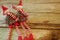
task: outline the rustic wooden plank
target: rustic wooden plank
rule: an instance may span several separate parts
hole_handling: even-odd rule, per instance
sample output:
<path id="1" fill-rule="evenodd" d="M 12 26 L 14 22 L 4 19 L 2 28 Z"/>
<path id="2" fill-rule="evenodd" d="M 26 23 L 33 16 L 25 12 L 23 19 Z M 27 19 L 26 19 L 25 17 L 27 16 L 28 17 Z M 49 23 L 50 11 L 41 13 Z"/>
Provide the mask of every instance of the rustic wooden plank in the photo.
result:
<path id="1" fill-rule="evenodd" d="M 30 3 L 28 4 L 29 3 L 22 5 L 24 6 L 24 10 L 28 12 L 56 12 L 60 13 L 60 4 L 34 4 Z"/>
<path id="2" fill-rule="evenodd" d="M 28 13 L 29 16 L 28 21 L 30 23 L 43 23 L 45 21 L 49 21 L 47 23 L 60 24 L 60 14 L 55 13 L 57 14 L 54 13 Z"/>
<path id="3" fill-rule="evenodd" d="M 31 24 L 27 24 L 33 29 L 41 29 L 52 30 L 60 30 L 60 24 L 56 24 L 48 23 L 29 23 Z"/>
<path id="4" fill-rule="evenodd" d="M 60 4 L 27 4 L 29 3 L 22 5 L 24 6 L 23 10 L 24 8 L 24 11 L 29 12 L 53 12 L 60 13 Z M 7 5 L 6 3 L 5 5 Z M 8 7 L 9 7 L 9 6 L 8 5 Z"/>
<path id="5" fill-rule="evenodd" d="M 49 3 L 49 4 L 34 4 L 34 3 L 29 3 L 31 1 L 29 0 L 29 2 L 28 3 L 26 2 L 27 3 L 23 2 L 24 10 L 28 12 L 60 12 L 60 3 L 58 4 L 57 3 L 53 3 L 51 4 Z M 0 3 L 2 5 L 2 3 L 4 3 L 4 4 L 9 4 L 10 3 L 10 4 L 13 3 L 13 1 L 9 1 L 9 2 L 7 2 L 5 1 L 5 2 Z M 49 0 L 52 1 L 52 0 Z M 37 0 L 36 0 L 37 1 Z M 54 0 L 53 0 L 54 1 Z M 33 1 L 32 2 L 33 2 Z M 34 1 L 35 2 L 35 1 Z M 44 2 L 45 2 L 45 1 Z"/>
<path id="6" fill-rule="evenodd" d="M 34 36 L 35 40 L 42 40 L 42 37 L 43 39 L 46 35 L 46 39 L 50 39 L 51 37 L 50 38 L 51 34 L 51 30 L 44 30 L 36 29 L 32 29 L 32 32 Z M 0 28 L 0 40 L 6 40 L 7 39 L 9 30 L 6 28 Z M 17 36 L 18 36 L 15 29 L 14 28 L 12 35 L 12 40 L 17 40 Z M 23 31 L 24 30 L 20 29 L 22 33 L 22 35 L 24 35 Z M 39 36 L 38 37 L 38 35 L 39 35 Z"/>
<path id="7" fill-rule="evenodd" d="M 47 21 L 47 23 L 60 24 L 60 4 L 49 4 L 51 3 L 47 4 L 39 4 L 29 3 L 25 3 L 23 4 L 24 6 L 24 10 L 25 12 L 29 12 L 29 17 L 28 22 L 31 23 L 45 23 L 43 22 Z M 44 14 L 42 14 L 43 11 Z M 50 11 L 51 13 L 52 14 L 49 13 Z M 37 1 L 38 0 L 36 0 L 36 1 Z M 54 0 L 54 2 L 55 2 L 55 1 Z M 46 14 L 47 13 L 49 14 Z M 56 13 L 56 14 L 55 15 L 55 13 Z M 57 13 L 58 13 L 58 14 L 57 15 Z M 36 19 L 37 19 L 37 20 L 36 21 Z"/>
<path id="8" fill-rule="evenodd" d="M 60 1 L 60 0 L 23 0 L 23 2 L 28 3 L 59 3 Z M 14 2 L 12 1 L 17 2 L 17 0 L 16 0 L 8 0 L 12 2 Z M 7 0 L 0 0 L 3 1 L 9 1 Z"/>
<path id="9" fill-rule="evenodd" d="M 23 8 L 25 11 L 27 11 L 27 12 L 52 12 L 53 11 L 53 12 L 60 11 L 60 6 L 59 6 L 60 4 L 57 5 L 57 4 L 32 4 L 32 3 L 25 3 L 23 6 L 25 7 Z M 11 4 L 5 4 L 5 5 L 11 5 Z M 1 5 L 3 5 L 1 4 Z M 9 6 L 8 6 L 9 7 Z M 11 7 L 11 6 L 10 6 Z M 54 11 L 55 10 L 55 11 Z"/>
<path id="10" fill-rule="evenodd" d="M 42 29 L 47 30 L 60 30 L 60 24 L 51 24 L 50 22 L 50 24 L 38 23 L 30 23 L 27 25 L 29 25 L 31 29 L 40 29 L 44 30 Z M 9 28 L 6 26 L 0 26 L 0 28 Z M 22 28 L 20 25 L 19 28 Z"/>
<path id="11" fill-rule="evenodd" d="M 60 0 L 23 0 L 23 2 L 28 3 L 49 3 L 60 2 Z"/>
<path id="12" fill-rule="evenodd" d="M 28 13 L 29 16 L 28 16 L 28 23 L 31 23 L 32 28 L 34 28 L 34 24 L 36 23 L 37 25 L 35 25 L 36 27 L 35 28 L 37 27 L 37 28 L 41 28 L 40 26 L 40 24 L 44 24 L 44 26 L 42 26 L 42 28 L 45 28 L 45 27 L 44 27 L 45 25 L 48 24 L 48 26 L 51 26 L 52 23 L 54 26 L 52 26 L 54 28 L 54 27 L 59 27 L 59 25 L 56 25 L 56 24 L 60 24 L 60 13 L 36 13 L 36 12 L 35 13 Z M 3 26 L 3 24 L 0 25 L 0 26 Z M 1 23 L 1 20 L 0 20 Z M 32 24 L 33 23 L 33 24 Z M 38 27 L 37 26 L 38 26 Z M 47 28 L 47 27 L 46 28 Z"/>
<path id="13" fill-rule="evenodd" d="M 55 39 L 60 40 L 60 30 L 46 30 L 42 29 L 44 30 L 38 29 L 32 29 L 32 32 L 34 36 L 35 40 L 50 40 Z M 9 30 L 6 28 L 0 28 L 0 39 L 2 40 L 6 40 L 8 35 Z M 15 28 L 12 33 L 12 40 L 17 40 L 18 35 L 17 34 Z M 23 31 L 24 30 L 20 29 L 22 33 L 22 35 L 24 35 L 23 32 Z M 4 37 L 3 38 L 3 36 L 4 36 Z"/>

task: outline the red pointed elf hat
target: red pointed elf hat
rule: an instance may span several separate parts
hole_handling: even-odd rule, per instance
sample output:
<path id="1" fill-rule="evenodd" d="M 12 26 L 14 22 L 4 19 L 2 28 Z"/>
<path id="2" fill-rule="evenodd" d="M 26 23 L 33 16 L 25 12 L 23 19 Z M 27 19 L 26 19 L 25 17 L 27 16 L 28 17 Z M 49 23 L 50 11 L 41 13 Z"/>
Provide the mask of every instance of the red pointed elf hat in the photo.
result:
<path id="1" fill-rule="evenodd" d="M 6 11 L 9 9 L 4 6 L 2 6 L 3 14 L 7 12 Z"/>
<path id="2" fill-rule="evenodd" d="M 19 2 L 17 6 L 17 8 L 23 8 L 22 5 L 22 0 L 19 0 Z"/>

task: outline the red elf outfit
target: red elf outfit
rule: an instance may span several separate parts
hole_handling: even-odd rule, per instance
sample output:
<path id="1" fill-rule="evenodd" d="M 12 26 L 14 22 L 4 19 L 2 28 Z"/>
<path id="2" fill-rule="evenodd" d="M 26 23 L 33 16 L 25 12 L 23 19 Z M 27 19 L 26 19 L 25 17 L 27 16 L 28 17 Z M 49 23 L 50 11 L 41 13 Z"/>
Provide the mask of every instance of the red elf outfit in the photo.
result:
<path id="1" fill-rule="evenodd" d="M 23 8 L 22 4 L 22 0 L 19 0 L 19 2 L 16 8 L 13 4 L 12 7 L 12 8 L 18 11 L 18 13 L 22 15 L 21 17 L 20 15 L 20 19 L 26 18 L 24 19 L 26 20 L 20 21 L 20 25 L 21 25 L 25 32 L 25 35 L 24 40 L 33 40 L 34 39 L 30 28 L 26 23 L 27 19 L 27 14 L 25 14 L 22 8 Z M 27 32 L 26 28 L 27 28 L 30 33 L 28 38 L 27 36 L 26 33 L 26 30 Z"/>
<path id="2" fill-rule="evenodd" d="M 11 19 L 15 21 L 13 22 L 8 24 L 9 32 L 8 39 L 6 40 L 11 40 L 10 36 L 11 38 L 12 29 L 13 25 L 14 25 L 18 34 L 18 40 L 22 40 L 22 36 L 21 32 L 20 32 L 18 27 L 19 23 L 17 22 L 18 18 L 15 16 L 17 15 L 15 15 L 11 12 L 9 12 L 8 8 L 4 6 L 2 6 L 3 14 L 4 15 L 8 15 L 6 16 L 11 17 L 10 21 Z"/>

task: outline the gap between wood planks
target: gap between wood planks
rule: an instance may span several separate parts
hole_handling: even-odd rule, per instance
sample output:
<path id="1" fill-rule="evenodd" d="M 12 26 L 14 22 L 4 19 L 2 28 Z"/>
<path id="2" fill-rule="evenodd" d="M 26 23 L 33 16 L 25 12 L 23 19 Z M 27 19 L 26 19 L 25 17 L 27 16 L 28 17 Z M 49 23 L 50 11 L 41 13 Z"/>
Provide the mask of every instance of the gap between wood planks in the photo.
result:
<path id="1" fill-rule="evenodd" d="M 31 28 L 32 29 L 37 29 L 48 30 L 60 30 L 60 24 L 56 24 L 46 23 L 48 24 L 40 23 L 28 23 L 28 24 Z M 1 26 L 0 28 L 9 28 L 7 27 L 3 27 Z M 20 26 L 19 28 L 21 28 Z"/>

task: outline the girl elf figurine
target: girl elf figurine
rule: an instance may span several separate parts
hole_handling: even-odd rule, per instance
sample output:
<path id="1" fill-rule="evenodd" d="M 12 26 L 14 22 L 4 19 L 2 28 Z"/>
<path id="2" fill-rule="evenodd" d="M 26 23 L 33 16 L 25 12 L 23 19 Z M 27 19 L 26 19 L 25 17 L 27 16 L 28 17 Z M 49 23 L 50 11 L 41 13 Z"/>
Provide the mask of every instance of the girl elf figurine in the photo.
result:
<path id="1" fill-rule="evenodd" d="M 6 21 L 8 21 L 7 24 L 8 24 L 9 32 L 8 39 L 6 40 L 11 40 L 11 36 L 13 24 L 14 26 L 15 27 L 18 34 L 18 40 L 22 40 L 22 34 L 19 29 L 18 26 L 19 25 L 17 21 L 18 21 L 18 19 L 15 14 L 14 16 L 14 13 L 10 12 L 9 11 L 7 7 L 3 6 L 2 5 L 3 15 L 6 15 L 10 18 Z"/>

